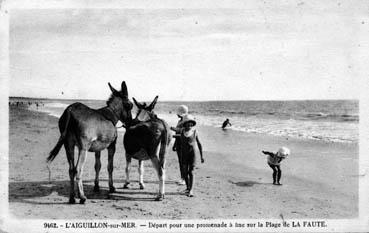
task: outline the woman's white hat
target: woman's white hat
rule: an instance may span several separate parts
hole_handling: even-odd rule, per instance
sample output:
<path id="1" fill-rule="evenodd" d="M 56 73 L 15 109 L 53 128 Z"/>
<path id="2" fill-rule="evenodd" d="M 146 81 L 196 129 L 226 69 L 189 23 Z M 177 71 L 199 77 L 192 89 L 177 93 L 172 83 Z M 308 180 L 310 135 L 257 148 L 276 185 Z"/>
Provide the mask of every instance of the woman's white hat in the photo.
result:
<path id="1" fill-rule="evenodd" d="M 176 113 L 178 113 L 176 114 L 182 117 L 187 114 L 188 114 L 188 107 L 185 105 L 180 105 L 178 108 Z"/>
<path id="2" fill-rule="evenodd" d="M 277 155 L 280 157 L 286 157 L 290 155 L 290 149 L 289 149 L 286 147 L 282 147 L 278 150 Z"/>
<path id="3" fill-rule="evenodd" d="M 191 122 L 195 125 L 196 125 L 196 121 L 194 117 L 195 116 L 190 115 L 192 114 L 187 114 L 185 115 L 184 115 L 182 120 L 181 123 L 182 125 L 186 123 L 187 122 Z"/>

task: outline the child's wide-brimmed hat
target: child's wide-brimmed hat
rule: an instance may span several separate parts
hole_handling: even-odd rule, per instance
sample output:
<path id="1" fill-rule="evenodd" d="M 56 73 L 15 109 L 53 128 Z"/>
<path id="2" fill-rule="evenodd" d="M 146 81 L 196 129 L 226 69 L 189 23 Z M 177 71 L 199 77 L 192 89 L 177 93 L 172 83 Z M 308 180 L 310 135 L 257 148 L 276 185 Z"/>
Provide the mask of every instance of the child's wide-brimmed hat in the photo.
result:
<path id="1" fill-rule="evenodd" d="M 184 115 L 182 120 L 181 123 L 183 125 L 188 122 L 192 122 L 194 126 L 195 124 L 196 126 L 196 121 L 194 117 L 195 116 L 189 115 L 191 114 L 187 114 L 185 115 Z"/>
<path id="2" fill-rule="evenodd" d="M 282 147 L 278 150 L 277 155 L 277 156 L 285 158 L 286 157 L 290 155 L 290 149 L 289 149 L 286 147 Z"/>
<path id="3" fill-rule="evenodd" d="M 176 113 L 178 115 L 181 117 L 182 117 L 187 114 L 188 114 L 188 107 L 185 105 L 180 105 L 177 110 Z"/>

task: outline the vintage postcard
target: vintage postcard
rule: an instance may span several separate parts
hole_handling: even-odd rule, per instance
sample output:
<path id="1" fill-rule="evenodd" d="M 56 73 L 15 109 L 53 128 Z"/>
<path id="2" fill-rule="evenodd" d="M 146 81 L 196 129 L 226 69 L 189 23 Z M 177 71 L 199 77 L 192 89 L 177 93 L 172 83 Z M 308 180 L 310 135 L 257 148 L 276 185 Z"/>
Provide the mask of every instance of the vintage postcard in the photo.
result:
<path id="1" fill-rule="evenodd" d="M 262 0 L 240 1 L 63 1 L 0 1 L 1 149 L 1 185 L 0 232 L 291 232 L 364 232 L 369 230 L 369 184 L 368 73 L 369 18 L 367 1 L 276 1 Z"/>

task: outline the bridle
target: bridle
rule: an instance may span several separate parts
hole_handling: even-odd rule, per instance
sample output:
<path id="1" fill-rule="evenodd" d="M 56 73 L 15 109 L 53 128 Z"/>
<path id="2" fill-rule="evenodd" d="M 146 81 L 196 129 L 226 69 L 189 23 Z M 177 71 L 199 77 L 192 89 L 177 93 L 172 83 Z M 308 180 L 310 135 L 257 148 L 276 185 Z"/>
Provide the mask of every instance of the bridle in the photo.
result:
<path id="1" fill-rule="evenodd" d="M 126 128 L 128 127 L 124 121 L 123 123 L 120 119 L 120 118 L 110 106 L 109 105 L 106 109 L 110 112 L 115 119 L 109 119 L 106 115 L 105 118 L 106 118 L 112 122 L 114 126 L 116 128 L 124 128 L 122 127 Z M 131 110 L 132 109 L 132 105 L 129 106 L 131 107 L 127 107 L 128 106 L 123 103 L 123 107 L 127 112 Z M 115 126 L 117 124 L 114 122 L 119 122 L 117 121 L 121 121 L 122 125 L 118 127 Z"/>

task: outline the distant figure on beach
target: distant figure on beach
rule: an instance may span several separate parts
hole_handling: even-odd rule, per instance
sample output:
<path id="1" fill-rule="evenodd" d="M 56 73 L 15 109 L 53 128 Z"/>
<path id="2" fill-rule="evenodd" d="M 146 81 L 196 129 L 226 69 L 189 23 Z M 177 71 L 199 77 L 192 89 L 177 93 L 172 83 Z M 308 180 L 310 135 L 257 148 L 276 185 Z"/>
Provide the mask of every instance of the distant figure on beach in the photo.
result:
<path id="1" fill-rule="evenodd" d="M 194 169 L 196 165 L 196 151 L 195 144 L 196 142 L 200 153 L 201 163 L 204 163 L 202 148 L 198 135 L 195 128 L 196 122 L 193 116 L 188 114 L 183 117 L 182 121 L 183 127 L 181 131 L 180 138 L 181 148 L 181 152 L 183 167 L 184 176 L 186 184 L 186 188 L 185 193 L 190 197 L 194 196 L 193 192 L 194 180 L 195 182 L 194 173 Z"/>
<path id="2" fill-rule="evenodd" d="M 188 114 L 188 107 L 185 105 L 180 105 L 177 110 L 176 113 L 179 119 L 179 120 L 176 127 L 171 127 L 172 130 L 176 132 L 176 135 L 174 135 L 175 139 L 174 146 L 173 144 L 172 150 L 177 152 L 178 159 L 180 171 L 180 175 L 181 179 L 178 182 L 178 184 L 183 185 L 185 184 L 184 174 L 183 169 L 181 152 L 180 133 L 179 135 L 181 128 L 182 130 L 182 121 L 184 116 Z"/>
<path id="3" fill-rule="evenodd" d="M 228 118 L 223 122 L 222 127 L 223 131 L 227 126 L 232 126 L 232 125 L 229 120 Z"/>
<path id="4" fill-rule="evenodd" d="M 285 147 L 281 147 L 276 153 L 266 151 L 262 151 L 263 154 L 268 155 L 267 160 L 268 165 L 272 168 L 273 172 L 273 184 L 276 185 L 282 185 L 280 182 L 281 177 L 282 173 L 280 166 L 281 161 L 289 156 L 290 152 L 290 150 L 289 149 Z"/>

